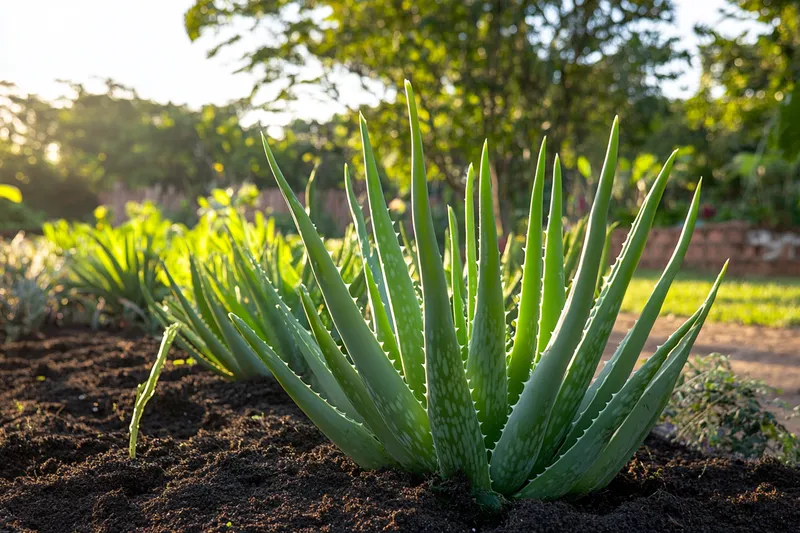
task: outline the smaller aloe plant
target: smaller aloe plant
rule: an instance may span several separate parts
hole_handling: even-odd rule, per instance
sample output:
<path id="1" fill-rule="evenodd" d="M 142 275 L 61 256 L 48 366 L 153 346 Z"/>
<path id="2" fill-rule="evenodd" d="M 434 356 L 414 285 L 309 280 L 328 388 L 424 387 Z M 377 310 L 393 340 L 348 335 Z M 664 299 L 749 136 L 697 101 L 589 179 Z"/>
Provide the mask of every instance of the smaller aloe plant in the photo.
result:
<path id="1" fill-rule="evenodd" d="M 64 285 L 78 300 L 96 303 L 103 300 L 102 314 L 150 326 L 151 322 L 147 309 L 146 291 L 159 300 L 166 294 L 167 289 L 163 281 L 159 257 L 160 248 L 155 245 L 154 240 L 158 232 L 144 229 L 132 224 L 128 224 L 115 228 L 108 227 L 94 228 L 85 224 L 70 225 L 63 221 L 55 224 L 47 224 L 44 229 L 46 238 L 60 248 L 65 257 L 66 274 Z M 99 306 L 96 315 L 101 313 Z"/>
<path id="2" fill-rule="evenodd" d="M 241 337 L 228 318 L 230 312 L 246 318 L 248 324 L 275 350 L 283 357 L 292 370 L 312 384 L 319 385 L 312 369 L 322 361 L 322 356 L 314 357 L 309 364 L 302 352 L 316 347 L 312 341 L 309 349 L 306 317 L 296 288 L 304 281 L 309 285 L 313 282 L 313 274 L 303 254 L 296 253 L 294 241 L 270 230 L 263 236 L 257 227 L 249 229 L 242 219 L 238 224 L 227 224 L 227 238 L 213 244 L 217 251 L 207 256 L 202 262 L 187 254 L 188 281 L 182 284 L 176 280 L 172 268 L 163 268 L 172 294 L 159 301 L 145 289 L 149 311 L 162 326 L 181 325 L 174 341 L 203 366 L 227 379 L 238 380 L 270 375 L 269 369 Z M 365 290 L 362 267 L 356 250 L 351 230 L 331 254 L 344 277 L 351 281 L 351 295 L 358 300 Z M 308 297 L 318 303 L 322 299 L 315 285 L 313 293 Z M 326 316 L 322 321 L 328 326 L 331 320 Z M 256 257 L 258 248 L 262 252 Z"/>
<path id="3" fill-rule="evenodd" d="M 653 185 L 608 276 L 601 276 L 607 232 L 607 214 L 617 157 L 618 123 L 615 119 L 605 160 L 571 284 L 568 291 L 561 220 L 561 173 L 556 156 L 548 226 L 542 230 L 546 143 L 540 151 L 533 187 L 518 301 L 514 298 L 513 321 L 507 324 L 503 282 L 503 266 L 494 229 L 488 151 L 485 144 L 477 176 L 479 226 L 474 208 L 475 171 L 468 169 L 465 221 L 466 274 L 462 276 L 461 241 L 454 213 L 450 211 L 448 276 L 445 271 L 430 212 L 418 115 L 411 85 L 406 83 L 412 144 L 412 210 L 415 240 L 402 247 L 388 212 L 364 118 L 360 121 L 371 225 L 371 236 L 345 168 L 345 178 L 360 255 L 369 313 L 360 305 L 302 205 L 297 201 L 264 140 L 268 161 L 295 221 L 321 301 L 301 287 L 298 295 L 306 321 L 298 320 L 253 257 L 236 245 L 226 274 L 204 276 L 193 264 L 194 303 L 172 287 L 180 303 L 165 307 L 161 319 L 195 327 L 204 357 L 222 363 L 219 353 L 229 354 L 233 362 L 263 363 L 310 419 L 341 449 L 365 469 L 396 466 L 415 472 L 465 473 L 482 503 L 497 505 L 502 497 L 551 499 L 603 488 L 629 459 L 659 418 L 716 295 L 725 267 L 702 306 L 634 373 L 630 375 L 687 249 L 697 217 L 700 188 L 698 184 L 679 242 L 641 315 L 596 379 L 592 379 L 640 256 L 675 157 L 671 156 Z"/>
<path id="4" fill-rule="evenodd" d="M 55 254 L 54 247 L 42 237 L 32 239 L 26 238 L 24 232 L 20 232 L 10 241 L 0 240 L 0 329 L 6 342 L 11 342 L 22 336 L 37 332 L 42 328 L 48 319 L 53 318 L 59 305 L 62 259 Z"/>

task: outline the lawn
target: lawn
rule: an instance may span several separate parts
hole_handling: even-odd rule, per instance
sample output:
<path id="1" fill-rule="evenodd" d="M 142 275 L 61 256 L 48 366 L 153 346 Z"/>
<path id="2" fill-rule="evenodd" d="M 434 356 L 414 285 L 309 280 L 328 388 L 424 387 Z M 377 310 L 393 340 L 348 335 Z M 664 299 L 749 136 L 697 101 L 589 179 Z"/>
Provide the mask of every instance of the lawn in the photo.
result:
<path id="1" fill-rule="evenodd" d="M 729 278 L 724 281 L 708 319 L 715 322 L 727 322 L 778 327 L 800 327 L 800 279 L 794 278 Z M 713 276 L 694 273 L 682 273 L 674 282 L 662 309 L 662 314 L 689 316 L 697 309 L 710 289 L 713 281 Z M 637 274 L 631 283 L 622 306 L 622 310 L 636 313 L 640 312 L 660 274 L 653 271 L 646 271 Z"/>

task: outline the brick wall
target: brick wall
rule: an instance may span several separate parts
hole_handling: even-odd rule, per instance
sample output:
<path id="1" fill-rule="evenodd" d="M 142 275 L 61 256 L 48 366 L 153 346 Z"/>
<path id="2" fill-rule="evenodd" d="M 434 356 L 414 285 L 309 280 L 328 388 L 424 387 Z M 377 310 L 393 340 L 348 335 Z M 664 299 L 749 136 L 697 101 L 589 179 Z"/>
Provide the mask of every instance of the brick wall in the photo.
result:
<path id="1" fill-rule="evenodd" d="M 740 276 L 754 275 L 763 276 L 800 276 L 800 230 L 778 232 L 753 228 L 747 222 L 734 221 L 730 222 L 705 224 L 697 226 L 683 262 L 683 268 L 698 271 L 716 274 L 726 259 L 730 258 L 729 273 Z M 681 228 L 654 228 L 651 232 L 648 242 L 640 262 L 640 267 L 650 269 L 664 269 L 679 238 Z M 612 258 L 616 258 L 620 250 L 628 229 L 615 230 L 612 240 Z"/>

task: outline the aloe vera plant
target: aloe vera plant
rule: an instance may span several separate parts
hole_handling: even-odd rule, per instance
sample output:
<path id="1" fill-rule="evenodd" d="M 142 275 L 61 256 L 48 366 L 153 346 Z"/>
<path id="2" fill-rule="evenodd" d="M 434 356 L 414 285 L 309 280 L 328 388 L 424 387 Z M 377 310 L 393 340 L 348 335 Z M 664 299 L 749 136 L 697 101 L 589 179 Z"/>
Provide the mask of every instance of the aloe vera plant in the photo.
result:
<path id="1" fill-rule="evenodd" d="M 697 186 L 680 239 L 672 257 L 640 317 L 596 379 L 592 380 L 644 245 L 676 155 L 671 155 L 652 187 L 608 276 L 603 277 L 596 295 L 607 230 L 607 214 L 617 158 L 619 126 L 615 119 L 571 288 L 566 290 L 560 214 L 561 189 L 560 166 L 556 157 L 548 227 L 542 228 L 546 146 L 542 143 L 534 181 L 516 321 L 507 326 L 501 276 L 502 265 L 493 220 L 488 148 L 485 143 L 477 175 L 478 225 L 473 205 L 475 172 L 468 171 L 465 234 L 466 273 L 462 276 L 459 233 L 452 211 L 450 218 L 450 281 L 446 275 L 430 211 L 418 114 L 412 86 L 406 81 L 412 148 L 412 209 L 417 264 L 409 267 L 387 210 L 365 119 L 360 117 L 372 236 L 367 235 L 362 209 L 350 195 L 368 291 L 370 322 L 355 302 L 308 215 L 292 192 L 264 138 L 267 159 L 305 246 L 310 266 L 342 346 L 320 320 L 319 307 L 300 295 L 317 351 L 307 350 L 301 355 L 325 359 L 312 370 L 324 387 L 318 387 L 294 371 L 279 350 L 264 339 L 251 317 L 233 311 L 229 316 L 245 340 L 304 412 L 335 444 L 365 469 L 390 466 L 450 476 L 461 471 L 468 477 L 480 502 L 496 506 L 502 497 L 550 499 L 602 489 L 625 464 L 658 419 L 716 296 L 725 266 L 702 306 L 637 371 L 631 373 L 689 244 L 697 216 L 701 185 Z M 421 302 L 408 271 L 413 267 L 419 272 Z"/>
<path id="2" fill-rule="evenodd" d="M 326 372 L 313 372 L 314 367 L 322 361 L 321 355 L 308 362 L 301 352 L 309 349 L 307 339 L 301 338 L 308 325 L 296 288 L 306 276 L 313 276 L 307 263 L 297 260 L 282 234 L 273 235 L 257 258 L 244 234 L 233 232 L 229 226 L 225 245 L 201 262 L 188 255 L 189 283 L 178 283 L 171 268 L 163 268 L 172 294 L 160 301 L 145 289 L 149 311 L 162 326 L 181 325 L 174 341 L 204 367 L 226 378 L 236 380 L 270 375 L 269 369 L 242 339 L 227 317 L 233 312 L 246 319 L 248 324 L 281 355 L 295 373 L 314 384 L 318 373 L 326 379 Z M 358 300 L 363 290 L 358 272 L 363 272 L 353 250 L 352 239 L 347 238 L 335 249 L 334 257 L 342 275 L 351 281 L 351 295 Z M 316 292 L 306 297 L 317 303 L 322 299 L 316 286 Z"/>

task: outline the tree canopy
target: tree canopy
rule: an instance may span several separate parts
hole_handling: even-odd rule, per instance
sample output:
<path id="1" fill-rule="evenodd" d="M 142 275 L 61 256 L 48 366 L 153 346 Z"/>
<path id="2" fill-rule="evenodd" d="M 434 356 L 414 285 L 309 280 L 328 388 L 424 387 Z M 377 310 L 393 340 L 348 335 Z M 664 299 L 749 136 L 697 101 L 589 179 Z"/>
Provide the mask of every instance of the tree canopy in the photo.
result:
<path id="1" fill-rule="evenodd" d="M 639 143 L 655 113 L 665 105 L 659 88 L 662 81 L 676 77 L 678 60 L 687 58 L 674 37 L 664 37 L 662 29 L 674 19 L 674 7 L 670 0 L 502 1 L 400 1 L 198 0 L 186 15 L 186 29 L 192 40 L 212 31 L 219 37 L 209 54 L 245 43 L 241 29 L 268 29 L 271 38 L 254 49 L 243 48 L 241 70 L 259 73 L 261 85 L 277 84 L 283 90 L 265 106 L 278 109 L 312 83 L 322 88 L 334 99 L 348 87 L 340 73 L 356 75 L 366 89 L 378 91 L 383 103 L 369 114 L 374 143 L 386 159 L 399 162 L 398 153 L 406 153 L 402 98 L 397 87 L 408 77 L 419 87 L 433 176 L 443 178 L 455 188 L 461 188 L 467 164 L 476 159 L 484 138 L 490 138 L 498 203 L 507 204 L 511 195 L 529 190 L 534 163 L 531 155 L 545 134 L 568 166 L 575 166 L 579 153 L 599 162 L 603 145 L 593 140 L 598 135 L 602 138 L 615 114 L 622 113 L 629 143 Z M 408 187 L 408 168 L 395 163 L 391 179 Z"/>

